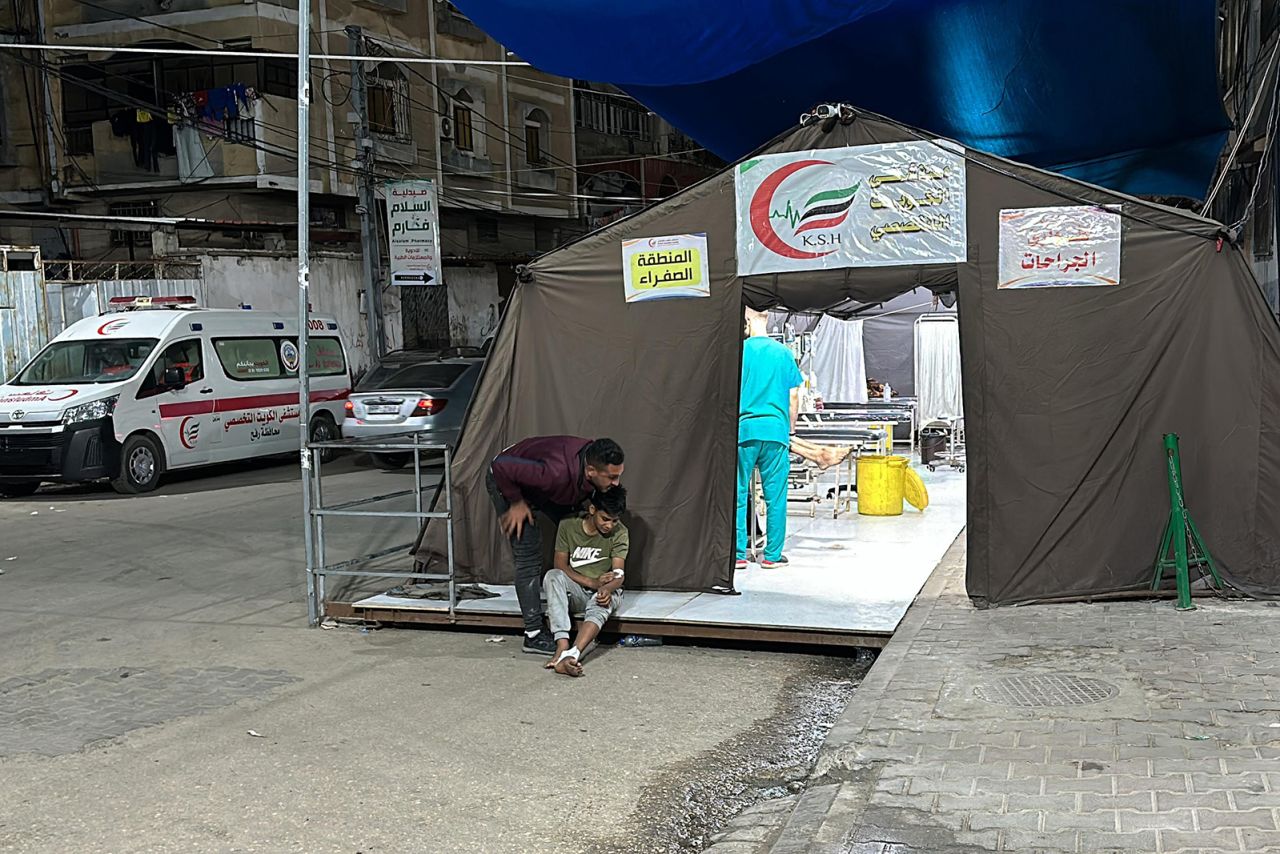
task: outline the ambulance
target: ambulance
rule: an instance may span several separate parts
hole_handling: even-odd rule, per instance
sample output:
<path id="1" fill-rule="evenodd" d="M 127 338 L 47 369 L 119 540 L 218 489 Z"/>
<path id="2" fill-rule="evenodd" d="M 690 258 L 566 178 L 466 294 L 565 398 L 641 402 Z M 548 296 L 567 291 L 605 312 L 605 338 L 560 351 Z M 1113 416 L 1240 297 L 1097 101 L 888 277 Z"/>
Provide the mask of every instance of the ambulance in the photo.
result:
<path id="1" fill-rule="evenodd" d="M 301 441 L 296 317 L 250 310 L 203 309 L 190 297 L 116 297 L 103 315 L 78 321 L 50 342 L 28 365 L 0 386 L 0 498 L 32 495 L 42 483 L 69 483 L 107 479 L 119 493 L 133 494 L 153 491 L 166 471 L 299 451 Z M 338 325 L 333 318 L 313 317 L 309 320 L 308 364 L 311 410 L 308 430 L 312 441 L 336 439 L 351 385 L 349 366 Z"/>

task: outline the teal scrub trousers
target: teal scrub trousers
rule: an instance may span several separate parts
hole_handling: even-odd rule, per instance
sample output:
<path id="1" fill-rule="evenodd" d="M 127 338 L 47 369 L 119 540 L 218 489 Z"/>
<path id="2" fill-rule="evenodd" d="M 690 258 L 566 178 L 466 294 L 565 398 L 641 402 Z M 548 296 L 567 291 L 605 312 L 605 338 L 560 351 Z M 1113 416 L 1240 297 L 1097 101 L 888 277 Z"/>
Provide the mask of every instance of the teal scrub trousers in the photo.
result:
<path id="1" fill-rule="evenodd" d="M 776 561 L 781 558 L 786 532 L 787 508 L 787 482 L 789 471 L 789 447 L 779 442 L 751 440 L 741 442 L 738 447 L 737 490 L 737 529 L 736 560 L 745 560 L 748 547 L 748 534 L 747 515 L 750 504 L 750 483 L 753 470 L 759 469 L 766 508 L 767 542 L 764 554 L 764 560 Z"/>

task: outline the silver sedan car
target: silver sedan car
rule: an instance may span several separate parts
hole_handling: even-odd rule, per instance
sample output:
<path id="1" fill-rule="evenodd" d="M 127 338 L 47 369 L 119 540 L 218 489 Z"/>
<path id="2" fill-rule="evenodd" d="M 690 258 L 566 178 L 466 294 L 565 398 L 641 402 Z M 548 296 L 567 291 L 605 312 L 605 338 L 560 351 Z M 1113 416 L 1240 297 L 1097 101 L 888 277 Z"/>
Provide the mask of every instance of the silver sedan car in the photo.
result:
<path id="1" fill-rule="evenodd" d="M 387 356 L 358 382 L 345 405 L 346 414 L 342 426 L 343 438 L 368 439 L 413 433 L 418 433 L 424 442 L 456 445 L 466 411 L 484 362 L 483 358 L 438 358 L 428 354 L 399 351 Z M 386 468 L 400 468 L 411 460 L 410 452 L 371 454 L 376 464 Z"/>

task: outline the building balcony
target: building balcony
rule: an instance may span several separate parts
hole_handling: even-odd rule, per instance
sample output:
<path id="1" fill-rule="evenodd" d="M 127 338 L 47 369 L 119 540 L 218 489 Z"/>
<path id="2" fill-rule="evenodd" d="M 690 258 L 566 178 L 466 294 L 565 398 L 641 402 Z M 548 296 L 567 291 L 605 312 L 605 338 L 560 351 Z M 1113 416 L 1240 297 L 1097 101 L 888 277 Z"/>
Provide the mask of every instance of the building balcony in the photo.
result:
<path id="1" fill-rule="evenodd" d="M 263 176 L 288 176 L 296 173 L 296 101 L 273 96 L 268 100 L 257 100 L 238 118 L 219 122 L 203 121 L 197 125 L 199 148 L 192 150 L 192 168 L 180 175 L 180 160 L 177 154 L 178 134 L 158 113 L 153 122 L 138 124 L 132 112 L 126 111 L 128 121 L 99 121 L 85 127 L 68 129 L 65 177 L 68 187 L 107 190 L 138 188 L 167 185 L 235 184 L 256 185 Z"/>

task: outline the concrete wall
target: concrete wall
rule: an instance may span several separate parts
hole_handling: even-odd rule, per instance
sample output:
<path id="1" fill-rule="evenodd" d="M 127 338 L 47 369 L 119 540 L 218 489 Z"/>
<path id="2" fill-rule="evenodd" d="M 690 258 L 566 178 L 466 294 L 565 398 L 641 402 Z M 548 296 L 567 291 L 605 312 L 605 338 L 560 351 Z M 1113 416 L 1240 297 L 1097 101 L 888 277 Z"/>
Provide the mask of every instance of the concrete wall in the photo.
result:
<path id="1" fill-rule="evenodd" d="M 242 304 L 250 305 L 253 309 L 292 313 L 297 311 L 297 270 L 295 257 L 265 253 L 218 253 L 200 255 L 205 285 L 206 300 L 209 307 L 234 308 Z M 344 254 L 318 254 L 311 257 L 311 301 L 312 312 L 334 315 L 338 320 L 353 368 L 356 372 L 369 366 L 365 317 L 360 310 L 360 292 L 363 288 L 361 262 L 359 256 Z M 388 349 L 402 347 L 402 329 L 399 294 L 393 289 L 383 295 L 384 323 Z"/>
<path id="2" fill-rule="evenodd" d="M 446 270 L 445 283 L 448 291 L 450 340 L 453 346 L 480 346 L 496 328 L 499 297 L 498 280 L 495 264 L 485 264 L 475 267 L 450 267 Z"/>

